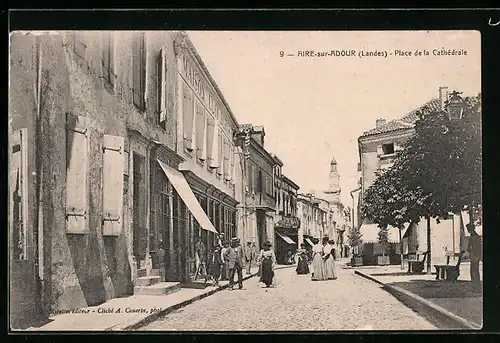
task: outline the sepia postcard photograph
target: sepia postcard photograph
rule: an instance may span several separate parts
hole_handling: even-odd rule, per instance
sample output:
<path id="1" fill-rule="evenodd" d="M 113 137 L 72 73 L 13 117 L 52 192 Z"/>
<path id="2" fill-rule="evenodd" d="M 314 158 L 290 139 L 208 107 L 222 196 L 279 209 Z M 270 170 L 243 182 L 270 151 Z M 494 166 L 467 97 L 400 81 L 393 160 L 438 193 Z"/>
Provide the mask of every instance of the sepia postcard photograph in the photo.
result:
<path id="1" fill-rule="evenodd" d="M 102 331 L 121 332 L 409 331 L 478 330 L 483 327 L 481 32 L 472 30 L 358 31 L 180 31 L 164 30 L 124 31 L 34 31 L 10 31 L 9 42 L 8 188 L 9 210 L 9 323 L 11 331 L 30 332 Z"/>

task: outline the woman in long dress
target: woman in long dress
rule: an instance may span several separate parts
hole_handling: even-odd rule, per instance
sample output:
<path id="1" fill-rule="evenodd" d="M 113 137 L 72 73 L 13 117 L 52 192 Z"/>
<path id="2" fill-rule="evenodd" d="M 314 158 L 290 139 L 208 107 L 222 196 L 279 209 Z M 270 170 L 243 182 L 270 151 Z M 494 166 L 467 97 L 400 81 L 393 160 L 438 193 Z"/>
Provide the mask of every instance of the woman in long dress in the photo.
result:
<path id="1" fill-rule="evenodd" d="M 267 240 L 263 245 L 263 249 L 261 250 L 257 260 L 257 263 L 261 271 L 261 276 L 260 281 L 264 283 L 268 289 L 273 282 L 274 272 L 274 267 L 276 263 L 276 258 L 274 253 L 271 249 L 271 243 Z"/>
<path id="2" fill-rule="evenodd" d="M 213 251 L 210 258 L 209 263 L 210 268 L 209 268 L 213 283 L 214 286 L 219 286 L 219 282 L 221 274 L 221 269 L 222 263 L 220 245 L 218 244 L 214 246 Z"/>
<path id="3" fill-rule="evenodd" d="M 333 244 L 334 244 L 332 240 L 328 240 L 326 236 L 323 241 L 324 246 L 323 247 L 323 258 L 325 262 L 325 275 L 328 280 L 333 280 L 337 278 L 336 274 L 336 270 L 334 252 L 332 243 Z"/>
<path id="4" fill-rule="evenodd" d="M 297 258 L 298 256 L 297 266 L 296 270 L 297 274 L 301 275 L 305 274 L 309 274 L 309 268 L 307 259 L 307 255 L 306 246 L 303 242 L 301 245 L 301 250 L 300 248 L 297 252 Z"/>
<path id="5" fill-rule="evenodd" d="M 313 255 L 312 270 L 313 268 L 312 278 L 310 278 L 314 281 L 317 281 L 326 280 L 326 278 L 324 266 L 325 266 L 323 258 L 323 247 L 319 242 L 314 245 L 313 250 Z"/>

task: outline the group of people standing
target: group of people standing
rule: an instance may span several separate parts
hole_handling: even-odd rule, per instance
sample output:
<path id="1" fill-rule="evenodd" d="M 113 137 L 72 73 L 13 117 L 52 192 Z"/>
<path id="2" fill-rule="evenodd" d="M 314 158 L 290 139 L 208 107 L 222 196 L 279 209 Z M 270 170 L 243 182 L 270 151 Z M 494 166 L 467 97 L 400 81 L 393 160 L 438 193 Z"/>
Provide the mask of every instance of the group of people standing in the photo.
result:
<path id="1" fill-rule="evenodd" d="M 327 280 L 333 280 L 337 279 L 337 274 L 335 262 L 335 258 L 334 241 L 329 239 L 328 237 L 323 237 L 322 243 L 316 243 L 313 247 L 312 275 L 311 279 L 314 281 Z M 308 252 L 304 243 L 303 243 L 297 253 L 297 266 L 296 270 L 297 274 L 310 274 L 308 259 Z"/>
<path id="2" fill-rule="evenodd" d="M 239 289 L 243 289 L 243 268 L 246 267 L 246 274 L 250 274 L 252 266 L 256 263 L 259 268 L 260 281 L 268 287 L 272 286 L 274 275 L 274 268 L 276 264 L 276 257 L 273 250 L 271 249 L 272 245 L 269 241 L 263 242 L 263 248 L 258 254 L 256 244 L 248 242 L 244 250 L 238 238 L 233 238 L 230 245 L 226 240 L 224 243 L 220 242 L 214 246 L 208 262 L 209 272 L 214 285 L 219 286 L 220 280 L 229 280 L 229 290 L 233 290 L 237 282 Z M 235 283 L 235 274 L 238 274 L 238 279 Z"/>
<path id="3" fill-rule="evenodd" d="M 229 280 L 230 288 L 228 289 L 233 290 L 235 283 L 234 278 L 236 273 L 238 276 L 238 281 L 237 281 L 239 289 L 243 289 L 243 269 L 245 266 L 246 274 L 250 274 L 252 266 L 257 262 L 257 248 L 255 243 L 248 242 L 244 250 L 238 238 L 233 238 L 230 245 L 227 241 L 222 242 L 221 240 L 214 246 L 208 262 L 210 275 L 214 285 L 219 285 L 219 281 L 224 280 Z"/>
<path id="4" fill-rule="evenodd" d="M 322 244 L 318 243 L 314 245 L 313 250 L 313 256 L 312 267 L 313 271 L 311 279 L 314 281 L 329 280 L 333 280 L 337 279 L 337 274 L 335 260 L 334 241 L 325 236 L 322 240 Z"/>

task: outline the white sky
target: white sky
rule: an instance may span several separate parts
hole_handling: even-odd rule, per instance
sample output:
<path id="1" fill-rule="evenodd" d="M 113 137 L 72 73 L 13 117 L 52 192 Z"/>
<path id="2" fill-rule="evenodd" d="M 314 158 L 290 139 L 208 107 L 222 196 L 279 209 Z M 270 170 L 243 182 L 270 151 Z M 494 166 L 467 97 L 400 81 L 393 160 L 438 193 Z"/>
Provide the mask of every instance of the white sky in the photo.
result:
<path id="1" fill-rule="evenodd" d="M 265 126 L 265 148 L 276 155 L 284 162 L 283 173 L 298 184 L 303 192 L 313 189 L 328 189 L 329 163 L 333 156 L 337 159 L 344 205 L 350 206 L 352 202 L 349 192 L 357 187 L 357 164 L 359 160 L 357 141 L 362 132 L 374 127 L 376 118 L 395 119 L 438 96 L 438 86 L 447 86 L 451 90 L 457 89 L 468 95 L 480 93 L 480 33 L 475 31 L 295 31 L 188 31 L 187 33 L 240 123 L 250 123 Z M 419 57 L 371 57 L 362 59 L 358 57 L 280 57 L 280 51 L 296 54 L 298 50 L 329 51 L 333 49 L 366 49 L 392 52 L 396 49 L 412 51 L 426 49 L 431 55 Z M 432 49 L 467 49 L 467 56 L 432 56 Z"/>

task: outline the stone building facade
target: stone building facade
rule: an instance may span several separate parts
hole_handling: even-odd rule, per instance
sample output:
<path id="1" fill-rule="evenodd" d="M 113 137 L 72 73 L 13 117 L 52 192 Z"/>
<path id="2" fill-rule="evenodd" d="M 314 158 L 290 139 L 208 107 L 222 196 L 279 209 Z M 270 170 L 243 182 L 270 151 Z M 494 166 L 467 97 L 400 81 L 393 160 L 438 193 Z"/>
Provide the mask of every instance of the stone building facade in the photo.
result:
<path id="1" fill-rule="evenodd" d="M 246 178 L 245 187 L 245 199 L 243 216 L 246 221 L 246 227 L 245 234 L 242 240 L 246 246 L 246 242 L 254 242 L 258 248 L 262 248 L 262 245 L 270 236 L 269 232 L 273 223 L 275 208 L 275 194 L 274 173 L 276 162 L 272 154 L 267 151 L 264 146 L 265 131 L 263 127 L 255 126 L 249 124 L 241 126 L 247 127 L 250 132 L 246 143 L 248 151 L 245 163 Z"/>
<path id="2" fill-rule="evenodd" d="M 372 263 L 376 256 L 381 253 L 377 243 L 378 226 L 362 216 L 359 210 L 362 204 L 364 192 L 372 185 L 376 177 L 375 172 L 387 169 L 391 167 L 397 152 L 402 149 L 402 144 L 414 134 L 414 124 L 417 119 L 417 112 L 426 106 L 432 111 L 438 111 L 444 109 L 445 102 L 448 98 L 449 93 L 447 87 L 440 87 L 437 97 L 433 99 L 402 117 L 388 122 L 383 119 L 378 119 L 374 128 L 363 133 L 358 139 L 360 162 L 357 170 L 361 173 L 359 195 L 354 196 L 357 201 L 355 212 L 361 231 L 365 248 L 364 253 L 365 263 Z M 389 227 L 389 239 L 392 243 L 392 263 L 399 263 L 400 248 L 405 258 L 412 257 L 428 250 L 427 245 L 426 222 L 423 218 L 418 224 L 408 225 L 401 231 L 397 228 Z M 461 232 L 459 216 L 455 216 L 447 220 L 431 220 L 431 242 L 430 247 L 432 259 L 431 263 L 441 263 L 446 260 L 445 251 L 459 250 Z"/>
<path id="3" fill-rule="evenodd" d="M 243 173 L 239 160 L 240 150 L 233 142 L 233 133 L 238 124 L 228 105 L 187 36 L 180 32 L 90 32 L 81 31 L 36 34 L 17 32 L 11 35 L 9 118 L 10 180 L 10 290 L 12 326 L 22 326 L 28 315 L 45 317 L 56 310 L 92 306 L 113 298 L 133 293 L 134 279 L 157 272 L 156 253 L 160 246 L 166 250 L 167 262 L 164 280 L 190 282 L 194 272 L 194 242 L 199 236 L 207 247 L 215 242 L 217 230 L 229 238 L 237 235 L 237 204 L 241 201 Z"/>

